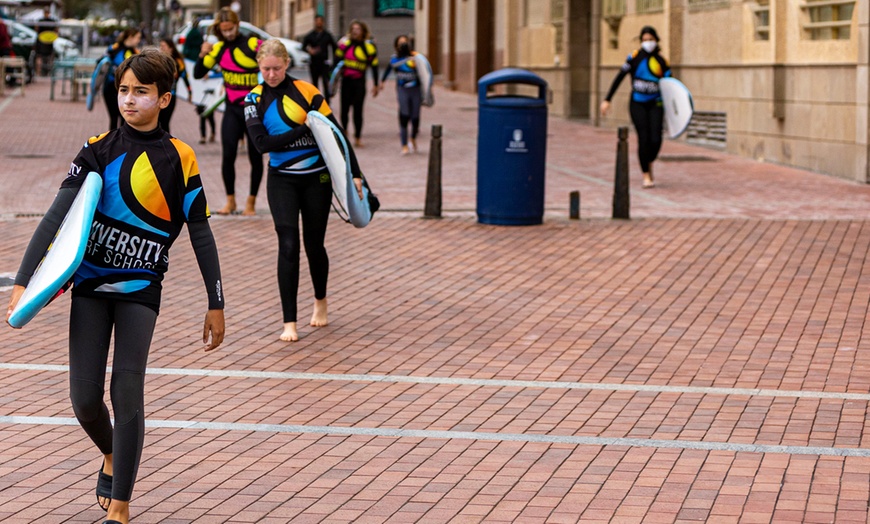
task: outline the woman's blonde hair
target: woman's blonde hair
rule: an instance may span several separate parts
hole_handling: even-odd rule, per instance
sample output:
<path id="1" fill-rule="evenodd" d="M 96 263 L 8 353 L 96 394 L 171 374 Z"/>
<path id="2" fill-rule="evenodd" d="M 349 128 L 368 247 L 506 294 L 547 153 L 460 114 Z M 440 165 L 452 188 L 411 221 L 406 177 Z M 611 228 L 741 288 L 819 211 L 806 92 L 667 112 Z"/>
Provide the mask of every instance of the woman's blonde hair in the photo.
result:
<path id="1" fill-rule="evenodd" d="M 227 6 L 219 10 L 216 15 L 214 21 L 211 26 L 212 33 L 220 40 L 225 40 L 220 29 L 220 24 L 223 22 L 231 22 L 238 26 L 240 23 L 240 19 L 237 13 Z"/>
<path id="2" fill-rule="evenodd" d="M 366 23 L 357 19 L 353 19 L 349 25 L 348 34 L 347 32 L 347 37 L 350 38 L 352 30 L 353 25 L 359 25 L 362 30 L 362 39 L 365 41 L 371 39 L 371 33 Z"/>
<path id="3" fill-rule="evenodd" d="M 273 38 L 262 43 L 257 51 L 256 58 L 258 62 L 263 58 L 270 56 L 276 57 L 283 60 L 285 62 L 290 62 L 290 56 L 284 44 L 280 40 Z"/>

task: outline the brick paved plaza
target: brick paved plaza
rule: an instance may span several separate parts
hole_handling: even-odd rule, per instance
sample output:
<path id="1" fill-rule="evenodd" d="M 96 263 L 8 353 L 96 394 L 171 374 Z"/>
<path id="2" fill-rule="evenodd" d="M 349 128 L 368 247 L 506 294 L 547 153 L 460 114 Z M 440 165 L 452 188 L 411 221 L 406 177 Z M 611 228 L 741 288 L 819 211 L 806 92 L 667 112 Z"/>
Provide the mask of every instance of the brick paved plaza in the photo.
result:
<path id="1" fill-rule="evenodd" d="M 400 157 L 393 83 L 378 98 L 368 100 L 360 162 L 384 207 L 362 231 L 333 219 L 328 229 L 330 325 L 316 330 L 303 324 L 298 343 L 279 342 L 281 319 L 275 272 L 277 244 L 262 186 L 256 217 L 214 217 L 211 221 L 220 252 L 227 299 L 227 339 L 217 351 L 205 354 L 200 339 L 206 296 L 185 232 L 175 245 L 152 350 L 146 387 L 147 441 L 131 508 L 134 523 L 426 522 L 591 522 L 867 522 L 870 499 L 870 440 L 866 419 L 870 397 L 870 263 L 870 187 L 669 141 L 656 168 L 658 188 L 643 191 L 631 136 L 632 221 L 610 220 L 617 131 L 550 119 L 545 224 L 527 227 L 484 226 L 476 223 L 476 97 L 438 90 L 435 109 L 424 109 L 420 154 Z M 68 398 L 67 335 L 69 297 L 62 297 L 22 330 L 0 329 L 0 521 L 102 523 L 93 492 L 101 457 L 74 419 Z M 66 93 L 49 102 L 48 81 L 41 78 L 21 95 L 0 96 L 0 273 L 14 274 L 27 242 L 84 139 L 105 130 L 108 118 L 100 100 L 92 113 Z M 193 106 L 178 103 L 172 133 L 195 147 L 212 209 L 223 205 L 219 144 L 199 145 Z M 444 126 L 443 220 L 422 220 L 426 181 L 429 125 Z M 303 256 L 299 302 L 302 321 L 314 300 Z M 568 220 L 569 191 L 581 191 L 581 220 Z M 244 196 L 248 184 L 246 159 L 239 156 L 237 194 Z"/>

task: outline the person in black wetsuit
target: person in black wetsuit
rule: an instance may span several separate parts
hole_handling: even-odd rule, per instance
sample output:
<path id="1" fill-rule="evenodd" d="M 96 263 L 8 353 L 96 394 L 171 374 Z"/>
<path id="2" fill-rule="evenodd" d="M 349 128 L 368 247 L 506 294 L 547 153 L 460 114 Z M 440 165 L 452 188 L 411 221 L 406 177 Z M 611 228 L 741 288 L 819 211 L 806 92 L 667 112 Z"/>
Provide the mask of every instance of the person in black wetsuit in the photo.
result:
<path id="1" fill-rule="evenodd" d="M 176 103 L 176 93 L 179 81 L 184 81 L 187 88 L 188 96 L 188 100 L 192 102 L 192 88 L 188 76 L 184 60 L 181 54 L 177 49 L 173 41 L 169 38 L 161 38 L 159 46 L 161 51 L 171 56 L 176 64 L 177 72 L 176 77 L 171 90 L 172 97 L 168 106 L 160 112 L 159 122 L 161 127 L 168 133 L 170 133 L 170 121 L 174 111 Z"/>
<path id="2" fill-rule="evenodd" d="M 371 96 L 376 97 L 380 90 L 378 71 L 378 51 L 371 39 L 371 35 L 367 26 L 361 21 L 355 20 L 351 22 L 348 34 L 340 40 L 335 53 L 337 60 L 343 61 L 344 66 L 341 72 L 341 120 L 342 128 L 347 131 L 349 120 L 349 112 L 353 108 L 355 146 L 360 148 L 363 122 L 363 108 L 366 91 L 365 72 L 371 69 L 374 83 Z"/>
<path id="3" fill-rule="evenodd" d="M 221 128 L 222 156 L 222 174 L 226 190 L 227 200 L 225 207 L 215 213 L 221 214 L 231 214 L 237 209 L 235 194 L 235 163 L 239 142 L 244 138 L 246 131 L 244 119 L 244 97 L 258 82 L 258 69 L 256 59 L 256 52 L 262 41 L 254 37 L 242 36 L 239 29 L 240 21 L 238 15 L 229 8 L 224 7 L 216 14 L 213 31 L 220 41 L 213 45 L 208 42 L 203 43 L 199 60 L 194 68 L 194 79 L 201 79 L 212 69 L 219 65 L 224 81 L 224 85 L 227 98 Z M 256 198 L 264 170 L 262 155 L 258 153 L 254 147 L 247 147 L 247 153 L 251 168 L 250 192 L 242 215 L 255 215 Z"/>
<path id="4" fill-rule="evenodd" d="M 322 81 L 323 89 L 321 92 L 324 97 L 328 105 L 329 101 L 329 78 L 331 70 L 331 60 L 336 48 L 336 43 L 332 34 L 328 31 L 324 29 L 324 20 L 323 16 L 317 15 L 314 20 L 316 27 L 305 36 L 302 42 L 305 51 L 311 55 L 309 66 L 311 78 L 311 83 L 315 86 Z"/>
<path id="5" fill-rule="evenodd" d="M 602 116 L 606 116 L 610 108 L 610 101 L 625 76 L 630 73 L 632 80 L 632 91 L 630 105 L 630 114 L 638 136 L 638 153 L 644 179 L 643 188 L 652 188 L 655 184 L 653 173 L 653 163 L 657 157 L 662 144 L 662 132 L 664 112 L 658 84 L 660 78 L 671 76 L 669 65 L 665 59 L 660 55 L 659 38 L 655 29 L 650 26 L 644 26 L 640 32 L 641 48 L 632 52 L 627 58 L 600 107 Z"/>
<path id="6" fill-rule="evenodd" d="M 7 312 L 7 322 L 88 174 L 94 171 L 104 180 L 83 262 L 74 274 L 69 329 L 70 396 L 76 418 L 104 457 L 97 476 L 97 503 L 107 511 L 107 524 L 129 523 L 129 507 L 144 442 L 144 387 L 147 358 L 159 309 L 163 278 L 168 268 L 169 250 L 185 224 L 206 286 L 208 307 L 202 331 L 207 352 L 219 346 L 224 338 L 224 301 L 217 248 L 207 220 L 209 213 L 194 152 L 188 145 L 170 136 L 158 126 L 158 112 L 168 104 L 175 71 L 171 58 L 152 47 L 124 61 L 117 70 L 118 101 L 127 124 L 89 139 L 73 161 L 54 201 L 35 231 L 19 267 Z M 106 365 L 114 331 L 113 365 L 110 388 L 115 427 L 103 399 Z"/>
<path id="7" fill-rule="evenodd" d="M 311 131 L 306 124 L 308 111 L 317 111 L 338 125 L 327 103 L 314 85 L 287 75 L 290 58 L 284 45 L 275 38 L 264 43 L 257 56 L 264 81 L 246 96 L 245 117 L 253 145 L 261 151 L 270 153 L 267 195 L 279 241 L 278 280 L 283 312 L 284 327 L 280 340 L 298 341 L 296 296 L 298 291 L 300 243 L 299 218 L 301 213 L 303 228 L 303 238 L 315 295 L 315 303 L 310 325 L 316 327 L 327 325 L 327 302 L 326 298 L 329 261 L 324 243 L 332 195 L 332 183 L 326 165 Z M 350 147 L 350 161 L 357 192 L 362 198 L 362 178 L 355 154 Z"/>
<path id="8" fill-rule="evenodd" d="M 137 28 L 127 28 L 118 35 L 116 42 L 107 49 L 106 54 L 109 58 L 111 62 L 109 72 L 106 77 L 103 84 L 103 96 L 109 115 L 109 129 L 112 130 L 116 129 L 122 120 L 118 102 L 118 93 L 115 80 L 115 69 L 125 60 L 138 52 L 137 48 L 141 40 L 142 34 Z"/>

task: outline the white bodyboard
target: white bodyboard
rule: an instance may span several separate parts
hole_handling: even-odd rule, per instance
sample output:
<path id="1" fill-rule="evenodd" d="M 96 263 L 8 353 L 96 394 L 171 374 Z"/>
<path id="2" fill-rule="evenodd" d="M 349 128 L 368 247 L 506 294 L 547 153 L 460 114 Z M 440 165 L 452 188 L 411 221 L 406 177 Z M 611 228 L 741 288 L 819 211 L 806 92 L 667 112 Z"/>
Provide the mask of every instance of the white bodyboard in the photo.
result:
<path id="1" fill-rule="evenodd" d="M 26 324 L 44 307 L 64 290 L 78 268 L 84 256 L 93 221 L 94 213 L 100 197 L 103 182 L 99 174 L 91 172 L 87 176 L 43 259 L 31 278 L 8 321 L 12 327 L 20 328 Z"/>
<path id="2" fill-rule="evenodd" d="M 663 103 L 665 124 L 667 128 L 669 138 L 674 139 L 678 137 L 686 130 L 693 116 L 693 102 L 691 94 L 686 86 L 678 80 L 673 78 L 663 78 L 658 82 Z"/>
<path id="3" fill-rule="evenodd" d="M 369 202 L 369 189 L 363 184 L 363 198 L 360 199 L 353 182 L 350 160 L 350 153 L 348 145 L 342 133 L 327 117 L 316 111 L 308 112 L 307 123 L 312 132 L 325 162 L 331 178 L 336 210 L 342 218 L 359 228 L 365 227 L 371 220 L 373 214 Z"/>

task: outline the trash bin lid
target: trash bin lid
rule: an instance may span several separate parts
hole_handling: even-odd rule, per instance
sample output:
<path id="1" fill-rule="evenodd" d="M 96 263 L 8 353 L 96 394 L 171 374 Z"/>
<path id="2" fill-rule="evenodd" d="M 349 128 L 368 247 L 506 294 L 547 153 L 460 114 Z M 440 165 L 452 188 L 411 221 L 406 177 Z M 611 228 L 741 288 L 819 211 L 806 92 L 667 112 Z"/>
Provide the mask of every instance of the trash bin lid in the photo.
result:
<path id="1" fill-rule="evenodd" d="M 547 90 L 548 82 L 539 76 L 527 70 L 518 68 L 505 68 L 488 73 L 479 79 L 478 86 L 479 106 L 540 107 L 546 106 Z M 533 97 L 518 95 L 489 95 L 489 88 L 500 84 L 521 84 L 538 86 L 538 97 Z"/>

